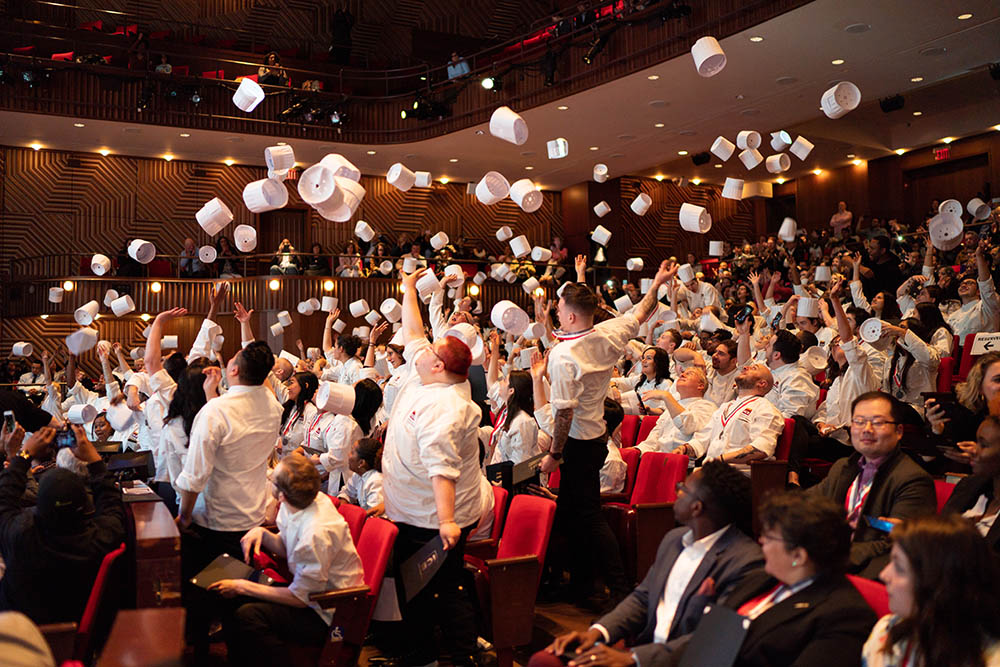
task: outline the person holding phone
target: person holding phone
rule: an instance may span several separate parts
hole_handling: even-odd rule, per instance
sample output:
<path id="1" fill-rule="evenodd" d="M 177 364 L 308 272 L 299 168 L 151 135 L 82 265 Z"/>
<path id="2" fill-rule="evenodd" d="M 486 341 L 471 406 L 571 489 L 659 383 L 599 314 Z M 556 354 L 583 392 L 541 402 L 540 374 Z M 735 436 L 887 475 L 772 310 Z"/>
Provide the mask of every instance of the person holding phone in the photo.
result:
<path id="1" fill-rule="evenodd" d="M 959 443 L 975 439 L 977 427 L 990 412 L 990 406 L 996 404 L 1000 397 L 1000 351 L 990 351 L 978 358 L 970 370 L 965 381 L 957 385 L 955 392 L 956 403 L 945 405 L 941 396 L 927 397 L 924 402 L 926 419 L 932 431 L 950 441 Z M 971 457 L 971 448 L 959 446 L 958 450 L 945 456 L 962 463 L 968 464 Z"/>
<path id="2" fill-rule="evenodd" d="M 971 453 L 970 462 L 973 474 L 960 480 L 953 490 L 948 500 L 942 510 L 941 514 L 960 514 L 975 524 L 976 528 L 988 543 L 994 552 L 1000 552 L 1000 524 L 996 521 L 1000 510 L 1000 417 L 989 416 L 979 425 L 975 441 L 962 443 Z"/>

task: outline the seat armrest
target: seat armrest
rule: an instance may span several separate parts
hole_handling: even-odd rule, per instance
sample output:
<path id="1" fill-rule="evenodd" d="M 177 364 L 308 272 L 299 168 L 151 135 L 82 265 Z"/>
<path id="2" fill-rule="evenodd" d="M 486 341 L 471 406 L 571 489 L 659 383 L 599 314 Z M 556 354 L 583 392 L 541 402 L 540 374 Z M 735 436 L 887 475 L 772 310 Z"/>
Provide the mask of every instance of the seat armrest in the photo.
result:
<path id="1" fill-rule="evenodd" d="M 492 621 L 492 638 L 495 646 L 503 648 L 523 645 L 531 642 L 534 623 L 534 610 L 539 578 L 540 564 L 536 555 L 486 560 L 490 598 L 490 617 Z"/>
<path id="2" fill-rule="evenodd" d="M 492 538 L 487 538 L 467 542 L 464 550 L 465 556 L 473 556 L 483 560 L 496 556 L 498 545 L 498 541 Z"/>
<path id="3" fill-rule="evenodd" d="M 628 503 L 628 496 L 624 493 L 604 493 L 600 494 L 601 504 L 618 503 Z"/>
<path id="4" fill-rule="evenodd" d="M 78 626 L 76 622 L 66 622 L 41 625 L 39 629 L 46 641 L 55 659 L 56 664 L 73 659 Z"/>
<path id="5" fill-rule="evenodd" d="M 315 602 L 323 609 L 327 609 L 346 602 L 361 600 L 368 596 L 372 589 L 366 585 L 317 593 L 310 594 L 310 601 Z"/>

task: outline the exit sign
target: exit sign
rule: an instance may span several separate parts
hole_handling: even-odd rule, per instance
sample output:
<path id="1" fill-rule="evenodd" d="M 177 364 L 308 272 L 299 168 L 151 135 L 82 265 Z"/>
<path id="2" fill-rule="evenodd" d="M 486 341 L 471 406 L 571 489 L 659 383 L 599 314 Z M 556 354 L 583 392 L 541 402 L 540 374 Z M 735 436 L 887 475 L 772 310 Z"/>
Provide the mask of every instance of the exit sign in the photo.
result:
<path id="1" fill-rule="evenodd" d="M 950 158 L 950 146 L 945 146 L 945 147 L 934 149 L 934 159 L 937 161 L 948 159 Z"/>

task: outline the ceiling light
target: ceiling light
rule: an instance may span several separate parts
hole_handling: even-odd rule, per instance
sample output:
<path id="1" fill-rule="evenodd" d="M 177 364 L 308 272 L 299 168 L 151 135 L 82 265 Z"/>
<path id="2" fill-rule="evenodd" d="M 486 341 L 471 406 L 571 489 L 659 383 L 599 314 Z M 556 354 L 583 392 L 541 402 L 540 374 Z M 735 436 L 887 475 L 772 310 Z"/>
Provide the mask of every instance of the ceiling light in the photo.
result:
<path id="1" fill-rule="evenodd" d="M 1000 131 L 1000 124 L 993 126 L 993 129 L 999 131 Z"/>
<path id="2" fill-rule="evenodd" d="M 755 36 L 757 35 L 749 37 L 749 41 L 750 41 L 754 43 L 759 43 L 765 40 L 762 36 Z"/>
<path id="3" fill-rule="evenodd" d="M 532 166 L 525 166 L 524 169 L 527 170 L 532 170 L 535 168 Z"/>
<path id="4" fill-rule="evenodd" d="M 328 292 L 333 290 L 334 286 L 334 282 L 331 280 L 326 280 L 323 284 L 323 289 Z"/>
<path id="5" fill-rule="evenodd" d="M 150 284 L 150 289 L 153 293 L 157 293 L 161 292 L 162 288 L 162 284 L 158 281 L 154 281 L 154 282 Z"/>
<path id="6" fill-rule="evenodd" d="M 469 286 L 469 294 L 473 297 L 477 297 L 480 293 L 480 287 L 474 284 Z"/>
<path id="7" fill-rule="evenodd" d="M 964 13 L 957 16 L 958 21 L 959 20 L 967 20 L 972 18 L 974 14 L 970 13 Z"/>
<path id="8" fill-rule="evenodd" d="M 450 158 L 449 161 L 451 163 L 457 163 L 459 160 L 456 158 Z"/>
<path id="9" fill-rule="evenodd" d="M 955 140 L 955 137 L 946 137 L 941 139 L 942 142 L 946 144 L 950 144 L 951 142 Z"/>
<path id="10" fill-rule="evenodd" d="M 228 158 L 223 161 L 226 166 L 231 166 L 235 164 L 235 160 L 230 158 Z"/>
<path id="11" fill-rule="evenodd" d="M 278 141 L 280 142 L 276 142 L 276 145 L 283 146 L 288 144 L 286 142 Z M 182 136 L 184 136 L 183 134 Z"/>
<path id="12" fill-rule="evenodd" d="M 169 162 L 173 160 L 174 156 L 173 155 L 168 153 L 162 156 L 164 160 L 165 160 Z"/>
<path id="13" fill-rule="evenodd" d="M 679 156 L 684 156 L 688 155 L 688 151 L 684 150 L 682 150 L 677 152 Z"/>
<path id="14" fill-rule="evenodd" d="M 812 171 L 813 174 L 817 176 L 821 175 L 823 172 L 823 170 L 818 168 Z"/>
<path id="15" fill-rule="evenodd" d="M 659 75 L 654 75 L 656 74 L 647 76 L 647 79 L 651 81 L 655 81 L 659 79 L 660 78 Z"/>
<path id="16" fill-rule="evenodd" d="M 852 154 L 848 154 L 845 156 L 849 159 L 852 159 L 856 157 L 855 154 L 851 153 Z"/>
<path id="17" fill-rule="evenodd" d="M 442 177 L 438 180 L 443 184 L 447 184 L 449 182 L 449 178 L 447 177 Z"/>
<path id="18" fill-rule="evenodd" d="M 894 152 L 898 155 L 903 155 L 906 151 L 905 149 L 901 148 L 894 150 Z"/>
<path id="19" fill-rule="evenodd" d="M 786 182 L 786 179 L 780 177 L 776 179 L 776 183 L 780 185 Z"/>
<path id="20" fill-rule="evenodd" d="M 724 166 L 721 164 L 715 164 L 714 167 L 717 168 L 721 168 Z"/>
<path id="21" fill-rule="evenodd" d="M 152 319 L 152 316 L 148 313 L 143 313 L 139 316 L 142 321 L 147 322 L 151 319 Z"/>
<path id="22" fill-rule="evenodd" d="M 664 123 L 655 123 L 654 126 L 656 128 L 662 128 L 664 127 Z"/>
<path id="23" fill-rule="evenodd" d="M 192 135 L 189 133 L 183 132 L 185 133 L 180 133 L 180 135 L 179 136 L 183 138 L 188 138 Z M 282 144 L 278 143 L 280 144 L 278 145 L 284 145 Z"/>
<path id="24" fill-rule="evenodd" d="M 276 279 L 269 280 L 268 286 L 271 291 L 277 291 L 280 287 L 280 281 Z"/>
<path id="25" fill-rule="evenodd" d="M 916 77 L 911 77 L 910 81 L 914 83 L 918 83 L 923 81 L 925 79 L 921 76 L 914 76 Z"/>
<path id="26" fill-rule="evenodd" d="M 78 123 L 74 123 L 74 127 L 78 128 L 82 128 L 85 127 L 85 124 L 80 122 L 76 122 Z"/>
<path id="27" fill-rule="evenodd" d="M 838 58 L 831 61 L 831 64 L 836 66 L 844 64 L 844 59 L 842 59 Z"/>
<path id="28" fill-rule="evenodd" d="M 105 149 L 101 149 L 97 152 L 103 156 L 106 156 L 110 154 L 110 152 L 108 149 L 104 148 Z"/>
<path id="29" fill-rule="evenodd" d="M 911 114 L 916 117 L 922 116 L 922 112 L 920 111 L 915 111 Z"/>
<path id="30" fill-rule="evenodd" d="M 538 184 L 535 184 L 535 190 L 541 192 L 542 190 L 542 185 Z"/>
<path id="31" fill-rule="evenodd" d="M 701 180 L 696 178 L 689 181 L 694 185 L 700 185 L 701 181 Z"/>
<path id="32" fill-rule="evenodd" d="M 75 287 L 74 281 L 66 280 L 62 285 L 64 291 L 73 291 Z"/>
<path id="33" fill-rule="evenodd" d="M 851 163 L 855 166 L 860 166 L 863 164 L 863 160 L 859 159 L 854 159 Z"/>
<path id="34" fill-rule="evenodd" d="M 661 174 L 657 174 L 654 178 L 658 181 L 662 181 L 664 180 L 664 176 Z"/>
<path id="35" fill-rule="evenodd" d="M 569 107 L 565 105 L 559 105 L 561 106 L 557 106 L 557 110 L 568 110 Z"/>
<path id="36" fill-rule="evenodd" d="M 43 320 L 47 320 L 48 318 L 48 314 L 41 314 L 40 317 Z"/>
<path id="37" fill-rule="evenodd" d="M 43 146 L 39 143 L 35 142 L 30 144 L 29 145 L 32 149 L 36 151 L 40 150 Z"/>
<path id="38" fill-rule="evenodd" d="M 482 87 L 487 90 L 492 90 L 494 86 L 495 82 L 494 77 L 484 77 L 481 82 Z"/>
<path id="39" fill-rule="evenodd" d="M 100 319 L 101 315 L 100 313 L 94 315 L 94 320 Z"/>
<path id="40" fill-rule="evenodd" d="M 588 150 L 595 151 L 599 150 L 599 147 L 597 146 L 590 146 Z"/>
<path id="41" fill-rule="evenodd" d="M 373 150 L 368 150 L 367 153 L 367 155 L 375 155 L 377 151 Z"/>

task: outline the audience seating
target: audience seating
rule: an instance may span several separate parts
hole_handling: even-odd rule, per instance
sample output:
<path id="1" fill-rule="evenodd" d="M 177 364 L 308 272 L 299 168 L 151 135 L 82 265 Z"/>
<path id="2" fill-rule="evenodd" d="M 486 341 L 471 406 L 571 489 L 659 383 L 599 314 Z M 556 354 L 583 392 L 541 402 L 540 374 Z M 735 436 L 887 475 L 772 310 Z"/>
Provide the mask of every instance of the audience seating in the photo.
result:
<path id="1" fill-rule="evenodd" d="M 71 52 L 57 53 L 52 54 L 51 59 L 57 61 L 73 61 L 74 55 L 74 51 L 69 51 Z"/>
<path id="2" fill-rule="evenodd" d="M 366 511 L 359 506 L 344 502 L 338 505 L 337 508 L 348 524 L 351 533 L 352 539 L 357 546 L 367 517 Z"/>
<path id="3" fill-rule="evenodd" d="M 759 533 L 757 510 L 761 505 L 766 496 L 773 491 L 784 489 L 787 480 L 788 466 L 788 458 L 794 434 L 795 424 L 794 419 L 786 418 L 783 431 L 779 438 L 775 451 L 773 460 L 752 461 L 750 465 L 751 489 L 753 513 L 753 529 L 755 534 Z"/>
<path id="4" fill-rule="evenodd" d="M 635 483 L 628 503 L 608 503 L 604 505 L 604 512 L 612 531 L 616 534 L 621 549 L 626 575 L 630 583 L 640 581 L 654 561 L 657 549 L 662 538 L 674 525 L 673 504 L 676 499 L 676 485 L 686 478 L 689 457 L 679 454 L 656 452 L 648 452 L 641 457 Z"/>
<path id="5" fill-rule="evenodd" d="M 189 76 L 189 65 L 177 65 L 172 67 L 171 75 L 180 76 Z"/>
<path id="6" fill-rule="evenodd" d="M 865 600 L 879 618 L 890 613 L 888 597 L 886 587 L 882 583 L 875 581 L 852 575 L 847 575 L 848 578 Z"/>
<path id="7" fill-rule="evenodd" d="M 559 467 L 554 472 L 549 474 L 547 483 L 547 487 L 554 490 L 558 490 L 559 488 L 561 476 Z M 624 449 L 620 450 L 624 452 Z"/>
<path id="8" fill-rule="evenodd" d="M 169 278 L 175 276 L 173 264 L 168 259 L 160 258 L 155 258 L 146 265 L 148 278 Z"/>
<path id="9" fill-rule="evenodd" d="M 614 502 L 626 502 L 631 495 L 633 490 L 640 461 L 641 452 L 633 446 L 628 448 L 620 448 L 619 452 L 623 460 L 626 464 L 626 475 L 622 493 L 607 493 L 601 494 L 601 499 L 603 503 Z"/>
<path id="10" fill-rule="evenodd" d="M 955 359 L 952 357 L 944 357 L 940 361 L 937 378 L 937 391 L 943 393 L 947 393 L 951 391 L 953 381 L 954 365 Z"/>
<path id="11" fill-rule="evenodd" d="M 513 497 L 495 560 L 467 559 L 466 568 L 473 573 L 480 609 L 490 638 L 496 649 L 499 667 L 511 667 L 513 663 L 513 648 L 531 642 L 534 623 L 534 605 L 555 514 L 555 502 L 544 498 L 524 494 Z"/>
<path id="12" fill-rule="evenodd" d="M 935 479 L 934 481 L 937 505 L 937 512 L 940 514 L 951 495 L 956 485 L 943 479 Z"/>
<path id="13" fill-rule="evenodd" d="M 185 644 L 184 637 L 185 611 L 182 607 L 157 609 L 153 608 L 121 610 L 118 614 L 97 663 L 97 667 L 118 667 L 136 665 L 180 665 L 184 654 Z"/>
<path id="14" fill-rule="evenodd" d="M 639 426 L 638 433 L 635 440 L 635 445 L 638 445 L 645 441 L 649 434 L 655 426 L 660 415 L 647 415 L 642 417 Z"/>
<path id="15" fill-rule="evenodd" d="M 621 427 L 621 448 L 631 447 L 635 445 L 639 428 L 640 418 L 636 415 L 625 415 Z"/>
<path id="16" fill-rule="evenodd" d="M 962 347 L 961 359 L 958 373 L 954 380 L 955 382 L 964 381 L 976 359 L 980 355 L 972 356 L 973 343 L 976 333 L 966 334 L 964 343 Z"/>
<path id="17" fill-rule="evenodd" d="M 79 30 L 85 30 L 99 32 L 103 31 L 103 22 L 100 20 L 96 20 L 94 21 L 86 22 L 79 25 Z"/>
<path id="18" fill-rule="evenodd" d="M 105 555 L 99 568 L 81 619 L 79 623 L 70 622 L 43 625 L 39 628 L 51 648 L 57 663 L 70 659 L 88 662 L 97 647 L 97 623 L 107 614 L 108 604 L 105 593 L 111 574 L 111 569 L 119 558 L 126 550 L 126 546 L 123 542 L 118 548 Z"/>
<path id="19" fill-rule="evenodd" d="M 493 522 L 490 537 L 467 542 L 465 549 L 466 556 L 473 556 L 483 560 L 495 557 L 502 532 L 509 492 L 499 486 L 492 486 L 494 499 Z"/>

